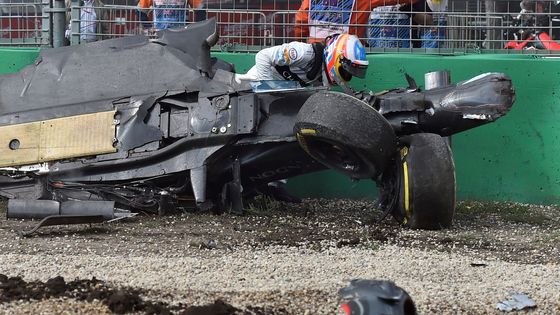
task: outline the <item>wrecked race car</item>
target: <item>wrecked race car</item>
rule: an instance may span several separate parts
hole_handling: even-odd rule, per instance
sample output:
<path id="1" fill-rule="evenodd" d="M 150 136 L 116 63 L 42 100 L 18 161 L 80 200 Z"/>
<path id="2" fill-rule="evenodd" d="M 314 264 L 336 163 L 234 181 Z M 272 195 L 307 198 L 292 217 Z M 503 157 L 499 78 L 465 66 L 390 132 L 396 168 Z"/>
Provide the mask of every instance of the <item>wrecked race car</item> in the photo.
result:
<path id="1" fill-rule="evenodd" d="M 494 121 L 510 110 L 515 96 L 510 78 L 500 73 L 485 74 L 457 84 L 450 84 L 445 79 L 446 73 L 433 73 L 427 90 L 421 91 L 410 77 L 409 86 L 377 94 L 359 93 L 352 95 L 330 91 L 322 87 L 302 87 L 296 82 L 286 81 L 236 82 L 233 65 L 211 57 L 210 49 L 219 39 L 213 19 L 190 25 L 186 29 L 162 31 L 154 41 L 140 35 L 42 51 L 36 62 L 17 73 L 0 76 L 0 195 L 9 199 L 8 218 L 47 218 L 44 225 L 112 219 L 116 208 L 164 214 L 189 201 L 201 210 L 242 212 L 244 199 L 269 182 L 330 168 L 356 179 L 372 179 L 380 186 L 380 206 L 409 227 L 434 229 L 451 226 L 455 205 L 455 179 L 452 152 L 444 137 Z"/>

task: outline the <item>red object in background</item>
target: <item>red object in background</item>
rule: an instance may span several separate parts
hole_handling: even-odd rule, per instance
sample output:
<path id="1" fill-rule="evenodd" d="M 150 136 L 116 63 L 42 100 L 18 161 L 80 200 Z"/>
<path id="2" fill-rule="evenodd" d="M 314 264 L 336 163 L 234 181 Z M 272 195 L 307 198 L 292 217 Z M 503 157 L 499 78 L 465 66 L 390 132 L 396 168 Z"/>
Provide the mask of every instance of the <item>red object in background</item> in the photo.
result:
<path id="1" fill-rule="evenodd" d="M 535 41 L 537 41 L 537 45 L 540 46 L 545 47 L 543 48 L 537 47 L 537 49 L 556 50 L 560 50 L 560 43 L 557 42 L 552 39 L 547 33 L 543 32 L 540 32 L 536 37 Z"/>
<path id="2" fill-rule="evenodd" d="M 555 50 L 560 50 L 560 44 L 551 38 L 546 32 L 541 32 L 535 35 L 531 35 L 527 38 L 522 41 L 511 41 L 506 44 L 504 48 L 507 49 L 521 50 L 524 49 L 532 49 Z"/>
<path id="3" fill-rule="evenodd" d="M 521 41 L 511 41 L 506 44 L 504 48 L 507 49 L 521 50 L 527 46 L 534 38 L 534 36 L 531 36 L 525 40 Z"/>
<path id="4" fill-rule="evenodd" d="M 129 10 L 117 9 L 115 10 L 111 10 L 109 15 L 110 25 L 110 34 L 114 37 L 121 37 L 116 35 L 121 35 L 140 34 L 142 29 L 140 18 L 138 12 L 134 10 Z"/>
<path id="5" fill-rule="evenodd" d="M 40 37 L 41 25 L 41 17 L 31 16 L 0 16 L 0 38 L 16 39 L 27 38 L 35 38 Z"/>

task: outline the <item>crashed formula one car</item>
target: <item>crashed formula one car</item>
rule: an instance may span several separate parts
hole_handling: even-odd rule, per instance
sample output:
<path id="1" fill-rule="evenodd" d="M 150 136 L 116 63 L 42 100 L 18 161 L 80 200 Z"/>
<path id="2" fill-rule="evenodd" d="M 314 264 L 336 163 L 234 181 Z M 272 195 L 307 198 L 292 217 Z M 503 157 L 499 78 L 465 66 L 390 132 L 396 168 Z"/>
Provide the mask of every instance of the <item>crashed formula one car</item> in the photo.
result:
<path id="1" fill-rule="evenodd" d="M 446 140 L 442 138 L 495 120 L 508 112 L 515 100 L 511 80 L 504 74 L 490 73 L 456 84 L 433 84 L 433 88 L 421 91 L 409 77 L 409 88 L 396 89 L 377 94 L 350 95 L 311 87 L 302 88 L 296 82 L 235 82 L 233 65 L 211 57 L 210 49 L 218 39 L 215 20 L 190 25 L 185 29 L 163 31 L 155 41 L 141 35 L 43 51 L 35 63 L 16 73 L 0 77 L 0 195 L 9 198 L 8 217 L 39 218 L 50 216 L 55 223 L 65 223 L 88 216 L 111 219 L 113 208 L 165 213 L 190 200 L 198 209 L 242 211 L 244 198 L 270 182 L 328 168 L 339 171 L 355 179 L 372 179 L 380 185 L 380 206 L 404 224 L 416 228 L 441 228 L 451 225 L 455 203 L 455 179 L 452 153 Z"/>

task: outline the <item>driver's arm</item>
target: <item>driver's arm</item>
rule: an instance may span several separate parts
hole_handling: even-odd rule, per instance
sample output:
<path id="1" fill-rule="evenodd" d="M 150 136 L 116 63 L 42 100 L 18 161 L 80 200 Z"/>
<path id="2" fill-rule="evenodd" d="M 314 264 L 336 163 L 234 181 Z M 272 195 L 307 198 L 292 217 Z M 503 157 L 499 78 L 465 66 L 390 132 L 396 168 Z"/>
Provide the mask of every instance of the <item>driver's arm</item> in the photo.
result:
<path id="1" fill-rule="evenodd" d="M 285 44 L 271 47 L 263 49 L 256 54 L 255 61 L 255 65 L 249 72 L 259 80 L 274 80 L 273 72 L 276 71 L 275 66 L 300 66 L 300 64 L 305 62 L 304 55 L 309 54 L 309 50 L 312 49 L 310 44 L 298 42 L 292 42 Z"/>

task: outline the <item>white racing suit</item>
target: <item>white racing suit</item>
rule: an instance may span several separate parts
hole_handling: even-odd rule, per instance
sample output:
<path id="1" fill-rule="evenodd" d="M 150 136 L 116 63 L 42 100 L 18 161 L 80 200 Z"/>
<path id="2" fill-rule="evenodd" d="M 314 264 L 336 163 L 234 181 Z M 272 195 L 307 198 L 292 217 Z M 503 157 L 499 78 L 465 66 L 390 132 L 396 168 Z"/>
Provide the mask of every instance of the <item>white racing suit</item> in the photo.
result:
<path id="1" fill-rule="evenodd" d="M 315 51 L 312 44 L 297 42 L 288 43 L 263 49 L 256 54 L 255 61 L 255 65 L 245 74 L 236 74 L 236 81 L 247 80 L 257 81 L 264 80 L 287 80 L 300 81 L 300 83 L 309 84 L 320 83 L 322 70 L 322 56 L 317 56 L 321 58 L 316 58 Z M 321 64 L 318 72 L 311 77 L 309 75 L 314 65 L 319 59 Z M 293 77 L 294 73 L 298 78 Z"/>

